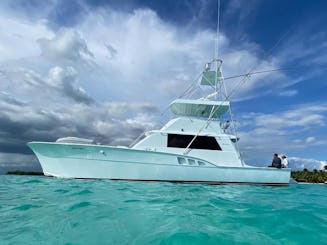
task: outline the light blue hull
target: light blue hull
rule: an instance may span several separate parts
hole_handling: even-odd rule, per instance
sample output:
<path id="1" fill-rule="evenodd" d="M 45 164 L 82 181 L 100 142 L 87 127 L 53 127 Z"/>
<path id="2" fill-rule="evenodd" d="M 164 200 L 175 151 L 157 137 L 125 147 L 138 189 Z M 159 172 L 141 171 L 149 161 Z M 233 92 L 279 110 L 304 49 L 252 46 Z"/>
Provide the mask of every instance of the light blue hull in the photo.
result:
<path id="1" fill-rule="evenodd" d="M 201 159 L 187 156 L 168 153 L 138 150 L 127 148 L 114 147 L 97 145 L 71 144 L 38 142 L 32 142 L 28 144 L 34 152 L 39 160 L 45 175 L 66 178 L 92 178 L 111 179 L 128 180 L 151 181 L 197 182 L 216 183 L 235 183 L 254 184 L 277 185 L 288 185 L 290 178 L 290 169 L 260 168 L 262 167 L 231 167 L 217 166 Z"/>

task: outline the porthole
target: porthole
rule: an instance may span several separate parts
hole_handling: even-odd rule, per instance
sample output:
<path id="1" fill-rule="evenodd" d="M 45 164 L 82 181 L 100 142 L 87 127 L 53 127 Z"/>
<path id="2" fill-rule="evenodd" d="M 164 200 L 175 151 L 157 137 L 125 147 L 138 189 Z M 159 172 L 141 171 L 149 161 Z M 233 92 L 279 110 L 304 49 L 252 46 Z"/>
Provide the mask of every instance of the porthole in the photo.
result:
<path id="1" fill-rule="evenodd" d="M 178 157 L 177 160 L 178 158 L 178 163 L 182 165 L 182 164 L 186 164 L 186 160 L 184 158 Z"/>
<path id="2" fill-rule="evenodd" d="M 195 160 L 191 159 L 188 159 L 189 166 L 190 165 L 195 165 Z"/>
<path id="3" fill-rule="evenodd" d="M 198 161 L 198 165 L 201 166 L 206 165 L 204 162 L 200 161 Z"/>

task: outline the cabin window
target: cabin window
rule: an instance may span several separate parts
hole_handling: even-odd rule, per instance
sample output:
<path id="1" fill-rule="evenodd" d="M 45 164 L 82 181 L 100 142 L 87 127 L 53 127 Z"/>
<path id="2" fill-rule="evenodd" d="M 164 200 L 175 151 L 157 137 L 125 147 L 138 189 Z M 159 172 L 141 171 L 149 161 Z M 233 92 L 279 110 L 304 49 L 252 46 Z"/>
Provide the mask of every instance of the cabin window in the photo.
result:
<path id="1" fill-rule="evenodd" d="M 221 150 L 221 148 L 218 143 L 214 137 L 204 136 L 197 136 L 189 148 L 194 149 L 215 150 Z M 168 134 L 167 141 L 167 147 L 185 148 L 187 147 L 194 137 L 194 135 L 184 135 L 172 134 Z"/>

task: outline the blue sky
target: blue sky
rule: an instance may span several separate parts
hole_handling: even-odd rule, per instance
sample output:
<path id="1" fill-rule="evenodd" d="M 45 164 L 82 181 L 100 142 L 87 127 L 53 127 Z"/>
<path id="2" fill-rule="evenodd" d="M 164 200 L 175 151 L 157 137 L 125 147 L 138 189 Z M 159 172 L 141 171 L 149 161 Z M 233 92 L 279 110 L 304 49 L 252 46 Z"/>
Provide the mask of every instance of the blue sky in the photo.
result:
<path id="1" fill-rule="evenodd" d="M 214 43 L 217 15 L 217 1 L 170 0 L 166 1 L 67 1 L 3 0 L 0 4 L 0 173 L 10 169 L 40 170 L 37 160 L 26 146 L 27 141 L 52 141 L 59 137 L 72 136 L 92 138 L 107 144 L 129 145 L 143 130 L 161 126 L 170 115 L 160 116 L 171 100 L 179 96 L 201 71 L 204 63 L 211 60 L 214 54 Z M 260 70 L 283 69 L 276 72 L 250 76 L 231 99 L 240 138 L 240 150 L 247 163 L 262 166 L 268 165 L 274 152 L 288 154 L 292 168 L 320 168 L 326 163 L 327 147 L 326 131 L 327 99 L 325 95 L 327 66 L 327 32 L 325 26 L 327 5 L 326 1 L 275 0 L 257 1 L 221 0 L 220 54 L 224 62 L 224 77 Z M 227 89 L 231 90 L 240 80 L 226 80 Z"/>

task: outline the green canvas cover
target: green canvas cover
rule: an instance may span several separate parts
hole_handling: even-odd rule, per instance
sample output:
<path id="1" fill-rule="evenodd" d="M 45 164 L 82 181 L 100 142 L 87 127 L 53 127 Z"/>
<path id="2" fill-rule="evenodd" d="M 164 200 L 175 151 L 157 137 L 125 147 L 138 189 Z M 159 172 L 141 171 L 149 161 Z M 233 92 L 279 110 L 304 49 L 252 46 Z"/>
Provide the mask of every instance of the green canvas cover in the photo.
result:
<path id="1" fill-rule="evenodd" d="M 205 85 L 216 86 L 218 80 L 219 82 L 222 78 L 222 75 L 220 71 L 218 71 L 218 78 L 216 81 L 216 72 L 214 71 L 204 71 L 202 75 L 201 84 L 201 85 Z"/>

